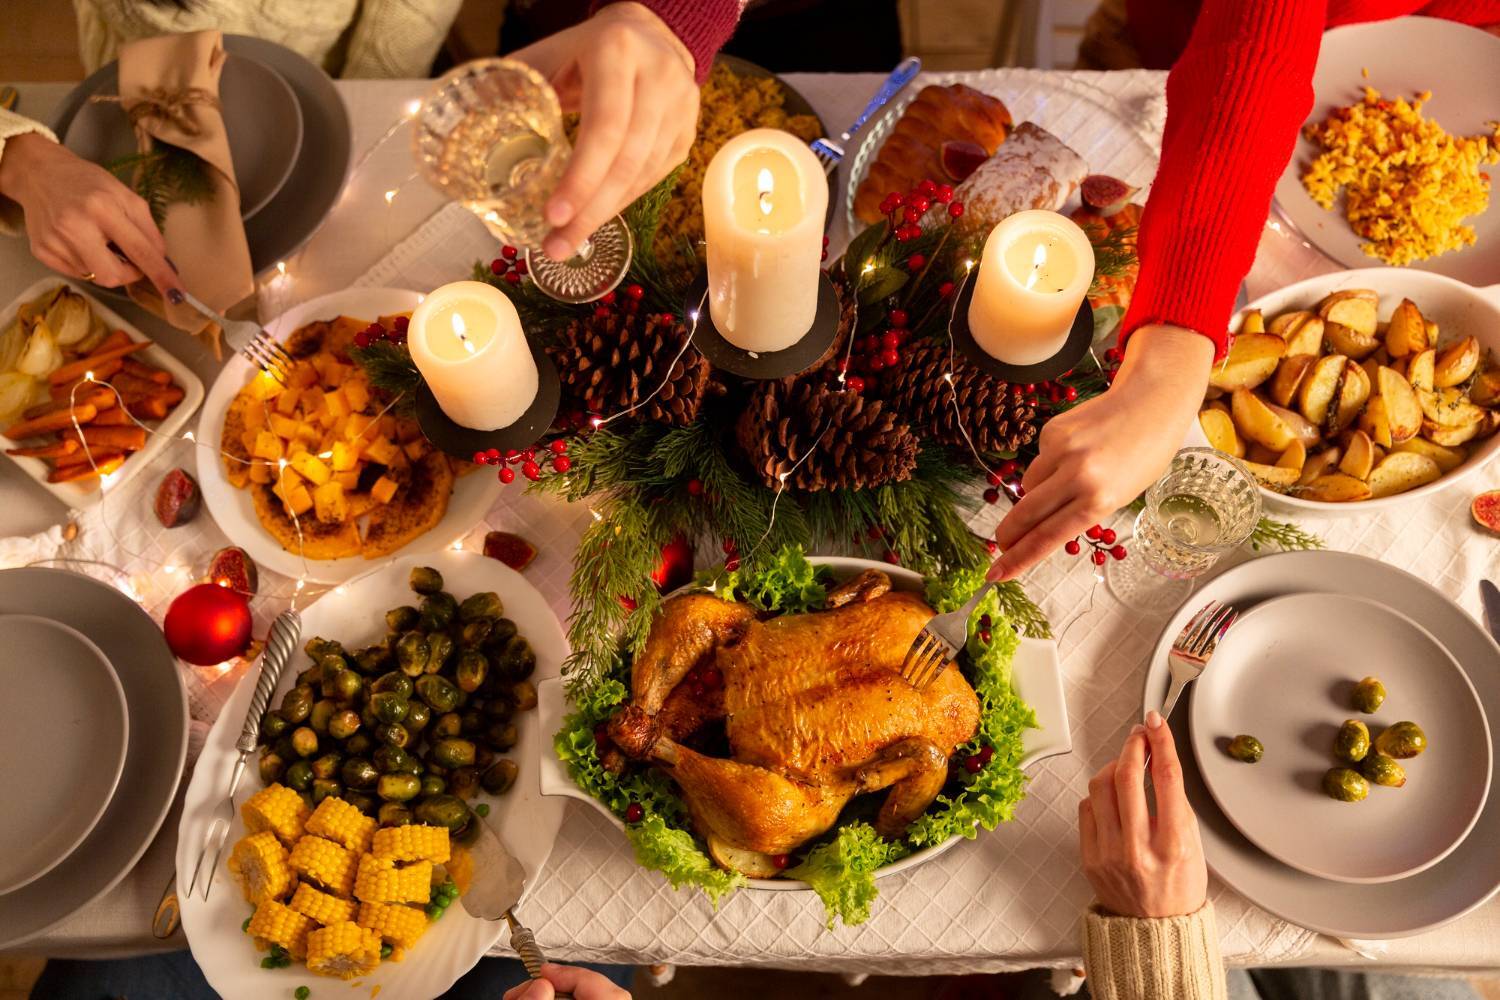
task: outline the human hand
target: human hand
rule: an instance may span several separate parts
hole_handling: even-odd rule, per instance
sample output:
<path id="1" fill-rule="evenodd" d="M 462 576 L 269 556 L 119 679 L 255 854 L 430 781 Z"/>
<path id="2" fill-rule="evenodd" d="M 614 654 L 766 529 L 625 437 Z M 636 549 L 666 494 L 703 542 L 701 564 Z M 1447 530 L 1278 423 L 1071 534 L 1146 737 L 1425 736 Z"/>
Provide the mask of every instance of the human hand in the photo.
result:
<path id="1" fill-rule="evenodd" d="M 145 201 L 103 168 L 86 161 L 42 135 L 28 134 L 7 139 L 0 161 L 0 192 L 22 206 L 32 253 L 43 264 L 63 274 L 84 278 L 105 286 L 122 286 L 147 276 L 166 298 L 180 299 L 180 280 L 166 258 L 166 245 Z M 128 260 L 123 260 L 110 248 L 112 243 Z"/>
<path id="2" fill-rule="evenodd" d="M 699 96 L 693 57 L 668 26 L 640 3 L 621 2 L 608 4 L 583 23 L 560 32 L 512 54 L 546 76 L 558 94 L 564 110 L 581 112 L 576 145 L 566 171 L 545 208 L 545 218 L 553 228 L 542 244 L 545 254 L 558 260 L 568 257 L 601 225 L 650 188 L 687 157 L 696 130 Z"/>
<path id="3" fill-rule="evenodd" d="M 506 992 L 502 1000 L 553 1000 L 558 991 L 569 991 L 576 1000 L 631 1000 L 631 994 L 612 983 L 603 976 L 590 970 L 549 963 L 541 968 L 541 978 L 519 985 Z"/>
<path id="4" fill-rule="evenodd" d="M 1100 770 L 1089 783 L 1089 796 L 1079 804 L 1079 826 L 1083 869 L 1101 908 L 1116 916 L 1155 918 L 1186 915 L 1196 912 L 1206 902 L 1207 872 L 1197 820 L 1184 792 L 1181 767 L 1170 728 L 1158 712 L 1150 712 L 1145 726 L 1134 726 L 1119 757 Z M 1158 806 L 1155 818 L 1148 813 L 1144 786 L 1147 747 L 1151 753 L 1150 772 Z"/>
<path id="5" fill-rule="evenodd" d="M 1105 393 L 1049 420 L 1041 430 L 1038 456 L 1028 467 L 1021 483 L 1025 493 L 997 527 L 995 537 L 1002 554 L 988 572 L 991 580 L 1010 580 L 1068 541 L 1131 502 L 1165 470 L 1181 445 L 1202 401 L 1214 353 L 1212 341 L 1188 329 L 1150 325 L 1133 333 L 1115 381 Z"/>

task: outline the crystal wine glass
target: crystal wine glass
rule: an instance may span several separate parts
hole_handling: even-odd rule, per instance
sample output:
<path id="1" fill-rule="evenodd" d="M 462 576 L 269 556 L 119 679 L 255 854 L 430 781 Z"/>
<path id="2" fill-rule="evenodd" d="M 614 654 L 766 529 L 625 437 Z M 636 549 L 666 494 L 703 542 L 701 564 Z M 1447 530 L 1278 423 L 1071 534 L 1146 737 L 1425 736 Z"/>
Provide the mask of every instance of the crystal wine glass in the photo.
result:
<path id="1" fill-rule="evenodd" d="M 1125 604 L 1140 610 L 1157 610 L 1180 603 L 1192 589 L 1192 580 L 1206 572 L 1223 554 L 1246 541 L 1261 517 L 1261 498 L 1255 479 L 1241 461 L 1210 448 L 1188 448 L 1177 453 L 1166 473 L 1146 491 L 1145 506 L 1136 518 L 1129 558 L 1109 564 L 1105 574 L 1112 593 Z"/>
<path id="2" fill-rule="evenodd" d="M 572 303 L 593 301 L 615 288 L 627 272 L 632 254 L 631 237 L 622 217 L 616 216 L 593 234 L 571 259 L 555 260 L 538 249 L 549 228 L 543 210 L 564 173 L 571 152 L 557 95 L 541 74 L 522 62 L 500 58 L 486 58 L 463 64 L 443 76 L 416 115 L 414 145 L 417 162 L 431 184 L 475 213 L 497 239 L 525 248 L 528 271 L 539 289 L 557 300 Z"/>

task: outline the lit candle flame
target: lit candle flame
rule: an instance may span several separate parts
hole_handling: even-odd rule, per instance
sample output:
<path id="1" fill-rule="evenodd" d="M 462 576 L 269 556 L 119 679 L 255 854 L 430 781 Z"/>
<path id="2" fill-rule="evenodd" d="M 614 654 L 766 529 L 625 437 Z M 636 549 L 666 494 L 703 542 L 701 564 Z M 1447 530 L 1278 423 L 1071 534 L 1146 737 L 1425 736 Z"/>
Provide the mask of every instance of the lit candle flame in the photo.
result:
<path id="1" fill-rule="evenodd" d="M 774 178 L 771 171 L 765 167 L 758 172 L 757 181 L 759 206 L 762 214 L 768 215 L 772 212 L 771 194 L 774 187 Z"/>
<path id="2" fill-rule="evenodd" d="M 1033 288 L 1039 279 L 1040 269 L 1045 265 L 1047 258 L 1047 249 L 1045 243 L 1038 243 L 1033 256 L 1033 268 L 1026 280 L 1025 287 L 1029 290 Z"/>
<path id="3" fill-rule="evenodd" d="M 467 352 L 471 355 L 475 353 L 475 346 L 465 337 L 466 329 L 466 325 L 461 315 L 455 311 L 451 315 L 450 320 L 453 331 Z"/>

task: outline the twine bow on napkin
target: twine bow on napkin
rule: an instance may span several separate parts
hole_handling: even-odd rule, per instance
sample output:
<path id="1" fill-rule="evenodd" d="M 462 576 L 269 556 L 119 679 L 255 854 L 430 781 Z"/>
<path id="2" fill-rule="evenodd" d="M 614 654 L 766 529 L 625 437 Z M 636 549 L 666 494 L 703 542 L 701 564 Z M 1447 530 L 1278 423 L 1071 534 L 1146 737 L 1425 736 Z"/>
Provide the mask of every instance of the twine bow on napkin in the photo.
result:
<path id="1" fill-rule="evenodd" d="M 174 91 L 161 86 L 140 94 L 126 112 L 132 126 L 136 129 L 139 143 L 148 148 L 150 144 L 150 130 L 141 123 L 148 118 L 170 124 L 187 136 L 199 136 L 203 130 L 189 110 L 193 105 L 206 105 L 217 111 L 223 111 L 218 96 L 202 88 L 192 87 Z M 125 103 L 120 95 L 94 95 L 89 98 L 90 103 Z"/>

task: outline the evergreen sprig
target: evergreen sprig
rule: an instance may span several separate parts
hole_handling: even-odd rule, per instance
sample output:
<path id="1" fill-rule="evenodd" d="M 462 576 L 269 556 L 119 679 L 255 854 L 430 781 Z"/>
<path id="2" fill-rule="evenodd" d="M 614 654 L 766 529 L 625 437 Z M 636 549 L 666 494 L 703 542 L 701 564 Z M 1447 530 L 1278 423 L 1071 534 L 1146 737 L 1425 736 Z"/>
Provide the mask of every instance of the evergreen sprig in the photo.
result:
<path id="1" fill-rule="evenodd" d="M 383 340 L 373 342 L 367 347 L 351 347 L 348 352 L 350 357 L 365 373 L 372 387 L 387 393 L 398 400 L 398 408 L 407 409 L 415 405 L 416 390 L 422 385 L 422 377 L 405 346 Z"/>
<path id="2" fill-rule="evenodd" d="M 1249 541 L 1253 550 L 1260 551 L 1264 546 L 1286 551 L 1321 549 L 1325 546 L 1322 538 L 1293 523 L 1281 521 L 1262 516 L 1252 532 Z"/>
<path id="3" fill-rule="evenodd" d="M 1095 273 L 1090 293 L 1100 291 L 1101 279 L 1118 277 L 1126 273 L 1137 261 L 1136 241 L 1138 229 L 1132 225 L 1112 230 L 1093 244 Z"/>
<path id="4" fill-rule="evenodd" d="M 132 187 L 145 201 L 158 228 L 164 224 L 167 207 L 175 203 L 199 204 L 214 196 L 214 184 L 209 168 L 201 158 L 184 148 L 153 139 L 153 148 L 149 151 L 127 155 L 105 163 L 105 168 Z"/>

